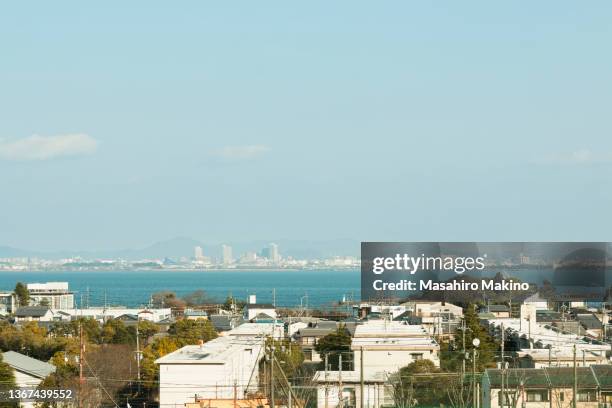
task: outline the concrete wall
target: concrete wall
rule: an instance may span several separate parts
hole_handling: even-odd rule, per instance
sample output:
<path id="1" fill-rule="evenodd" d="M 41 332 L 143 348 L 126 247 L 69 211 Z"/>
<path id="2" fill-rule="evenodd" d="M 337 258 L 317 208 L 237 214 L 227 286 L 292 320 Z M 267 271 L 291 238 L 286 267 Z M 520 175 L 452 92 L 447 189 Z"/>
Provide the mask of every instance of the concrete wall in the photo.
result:
<path id="1" fill-rule="evenodd" d="M 412 349 L 403 350 L 385 349 L 379 350 L 363 350 L 364 366 L 364 372 L 374 372 L 385 371 L 391 373 L 396 371 L 415 361 L 414 354 L 422 354 L 422 359 L 431 360 L 436 366 L 440 366 L 439 356 L 437 351 Z M 359 350 L 354 350 L 354 357 L 356 370 L 360 367 L 361 361 L 361 354 Z"/>

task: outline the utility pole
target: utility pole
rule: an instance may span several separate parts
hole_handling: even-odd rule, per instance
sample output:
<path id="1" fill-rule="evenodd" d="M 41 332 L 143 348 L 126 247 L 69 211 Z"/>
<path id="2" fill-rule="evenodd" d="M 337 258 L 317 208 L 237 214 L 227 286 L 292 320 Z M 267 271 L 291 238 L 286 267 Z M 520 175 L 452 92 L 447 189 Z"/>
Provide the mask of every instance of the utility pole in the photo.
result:
<path id="1" fill-rule="evenodd" d="M 505 404 L 505 388 L 504 384 L 505 368 L 505 359 L 504 355 L 505 345 L 505 334 L 504 325 L 505 324 L 501 323 L 501 394 L 502 408 Z"/>
<path id="2" fill-rule="evenodd" d="M 80 349 L 79 356 L 79 394 L 78 396 L 79 408 L 82 408 L 83 404 L 82 395 L 84 380 L 83 371 L 84 349 L 83 335 L 82 320 L 79 324 Z"/>
<path id="3" fill-rule="evenodd" d="M 361 346 L 360 349 L 360 408 L 364 408 L 364 364 L 363 360 L 364 356 L 363 350 L 363 346 Z"/>
<path id="4" fill-rule="evenodd" d="M 466 356 L 465 337 L 465 333 L 466 329 L 465 322 L 465 318 L 463 318 L 462 321 L 462 341 L 463 349 L 462 368 L 462 374 L 464 374 L 466 370 Z"/>
<path id="5" fill-rule="evenodd" d="M 573 349 L 573 392 L 572 407 L 575 408 L 577 407 L 577 371 L 576 350 L 576 345 L 574 342 Z"/>
<path id="6" fill-rule="evenodd" d="M 136 348 L 137 370 L 138 390 L 140 393 L 141 385 L 141 376 L 140 361 L 140 357 L 139 336 L 139 315 L 137 316 L 136 335 Z"/>
<path id="7" fill-rule="evenodd" d="M 473 350 L 473 368 L 472 373 L 473 377 L 472 382 L 473 380 L 473 406 L 475 407 L 478 405 L 477 400 L 478 402 L 478 398 L 476 386 L 476 354 L 477 352 L 475 347 Z"/>
<path id="8" fill-rule="evenodd" d="M 270 372 L 270 396 L 271 394 L 270 406 L 271 408 L 275 408 L 275 404 L 274 399 L 275 399 L 274 392 L 274 350 L 275 350 L 274 346 L 271 347 Z"/>
<path id="9" fill-rule="evenodd" d="M 339 357 L 339 381 L 338 385 L 339 391 L 339 408 L 343 408 L 343 395 L 342 388 L 343 390 L 342 377 L 342 352 L 340 352 Z"/>
<path id="10" fill-rule="evenodd" d="M 328 354 L 325 354 L 324 360 L 325 368 L 325 407 L 323 408 L 328 408 L 328 390 L 329 392 L 328 385 L 328 381 L 327 383 L 328 377 Z"/>

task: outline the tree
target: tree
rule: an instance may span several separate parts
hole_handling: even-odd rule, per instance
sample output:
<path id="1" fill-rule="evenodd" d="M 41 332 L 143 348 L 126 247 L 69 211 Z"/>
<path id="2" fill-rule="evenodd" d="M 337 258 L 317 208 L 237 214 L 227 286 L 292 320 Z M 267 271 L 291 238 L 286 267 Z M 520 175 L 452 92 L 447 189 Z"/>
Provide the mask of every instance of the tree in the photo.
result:
<path id="1" fill-rule="evenodd" d="M 2 353 L 0 353 L 0 393 L 11 389 L 15 389 L 16 387 L 15 377 L 13 369 L 7 364 L 3 362 Z M 19 407 L 19 402 L 4 402 L 0 401 L 0 408 L 14 408 Z"/>
<path id="2" fill-rule="evenodd" d="M 184 319 L 176 322 L 169 327 L 168 333 L 176 342 L 178 344 L 182 346 L 192 344 L 196 344 L 201 340 L 205 342 L 212 339 L 216 338 L 217 334 L 210 321 L 202 319 L 192 320 Z"/>
<path id="3" fill-rule="evenodd" d="M 184 301 L 178 298 L 174 292 L 168 291 L 163 291 L 152 294 L 152 303 L 153 307 L 158 308 L 184 309 L 185 305 L 186 305 Z"/>
<path id="4" fill-rule="evenodd" d="M 205 291 L 201 290 L 197 290 L 193 292 L 184 296 L 182 299 L 186 304 L 188 306 L 200 306 L 208 304 L 215 303 L 215 300 L 208 296 Z"/>
<path id="5" fill-rule="evenodd" d="M 350 352 L 351 338 L 345 326 L 340 326 L 336 331 L 321 338 L 315 346 L 315 350 L 320 354 L 323 359 L 327 356 L 329 365 L 331 370 L 338 370 L 339 364 L 339 357 L 342 353 L 343 362 L 342 366 L 344 370 L 351 370 L 352 353 Z"/>
<path id="6" fill-rule="evenodd" d="M 148 343 L 150 338 L 159 332 L 159 327 L 154 323 L 150 321 L 146 320 L 139 320 L 138 325 L 139 339 L 141 346 L 146 346 Z M 136 339 L 136 327 L 135 325 L 128 328 L 131 338 Z"/>
<path id="7" fill-rule="evenodd" d="M 129 330 L 121 320 L 113 319 L 108 319 L 104 324 L 101 331 L 102 343 L 109 344 L 135 344 L 135 338 L 134 333 Z"/>
<path id="8" fill-rule="evenodd" d="M 237 299 L 230 295 L 226 299 L 222 307 L 224 310 L 232 312 L 238 312 L 243 309 L 246 304 L 246 302 Z"/>
<path id="9" fill-rule="evenodd" d="M 415 361 L 402 368 L 395 374 L 389 377 L 393 397 L 397 406 L 409 407 L 416 406 L 436 406 L 447 403 L 447 394 L 446 392 L 448 377 L 440 375 L 441 371 L 431 360 L 424 359 Z"/>
<path id="10" fill-rule="evenodd" d="M 20 307 L 28 306 L 30 298 L 29 292 L 26 285 L 22 282 L 18 282 L 15 287 L 14 291 L 17 298 L 17 302 Z"/>
<path id="11" fill-rule="evenodd" d="M 489 334 L 487 330 L 481 324 L 473 304 L 469 304 L 464 310 L 465 329 L 465 333 L 462 332 L 462 326 L 458 326 L 455 332 L 455 346 L 445 342 L 441 346 L 441 356 L 442 368 L 447 371 L 459 372 L 466 357 L 463 351 L 463 336 L 465 336 L 465 351 L 470 357 L 470 361 L 466 361 L 466 367 L 470 368 L 471 359 L 473 355 L 473 339 L 477 338 L 481 341 L 477 350 L 476 371 L 481 372 L 488 368 L 496 367 L 495 354 L 499 346 Z"/>

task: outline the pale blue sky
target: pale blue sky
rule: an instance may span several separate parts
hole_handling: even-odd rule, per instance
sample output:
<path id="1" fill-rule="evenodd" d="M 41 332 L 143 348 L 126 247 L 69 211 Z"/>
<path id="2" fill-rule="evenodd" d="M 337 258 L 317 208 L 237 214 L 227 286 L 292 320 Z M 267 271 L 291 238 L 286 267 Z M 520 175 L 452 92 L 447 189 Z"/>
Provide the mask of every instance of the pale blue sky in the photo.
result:
<path id="1" fill-rule="evenodd" d="M 340 2 L 137 2 L 113 1 L 86 5 L 82 2 L 19 2 L 1 7 L 0 18 L 0 244 L 42 250 L 138 247 L 176 236 L 188 236 L 208 242 L 287 239 L 426 240 L 610 240 L 612 196 L 612 2 L 527 1 L 507 2 Z"/>

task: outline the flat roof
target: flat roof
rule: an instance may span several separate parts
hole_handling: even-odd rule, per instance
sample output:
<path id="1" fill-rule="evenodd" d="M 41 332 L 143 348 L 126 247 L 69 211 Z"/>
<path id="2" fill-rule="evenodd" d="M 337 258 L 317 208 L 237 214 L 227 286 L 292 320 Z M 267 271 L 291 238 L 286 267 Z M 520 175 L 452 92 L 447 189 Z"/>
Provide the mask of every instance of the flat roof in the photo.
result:
<path id="1" fill-rule="evenodd" d="M 372 337 L 376 338 L 381 337 L 430 337 L 426 330 L 422 325 L 411 325 L 398 321 L 375 320 L 373 321 L 369 321 L 363 324 L 356 326 L 354 337 L 356 338 L 365 337 Z"/>
<path id="2" fill-rule="evenodd" d="M 230 356 L 239 351 L 263 346 L 261 339 L 238 339 L 226 336 L 222 336 L 201 345 L 188 345 L 156 360 L 155 364 L 224 364 L 228 362 Z"/>

